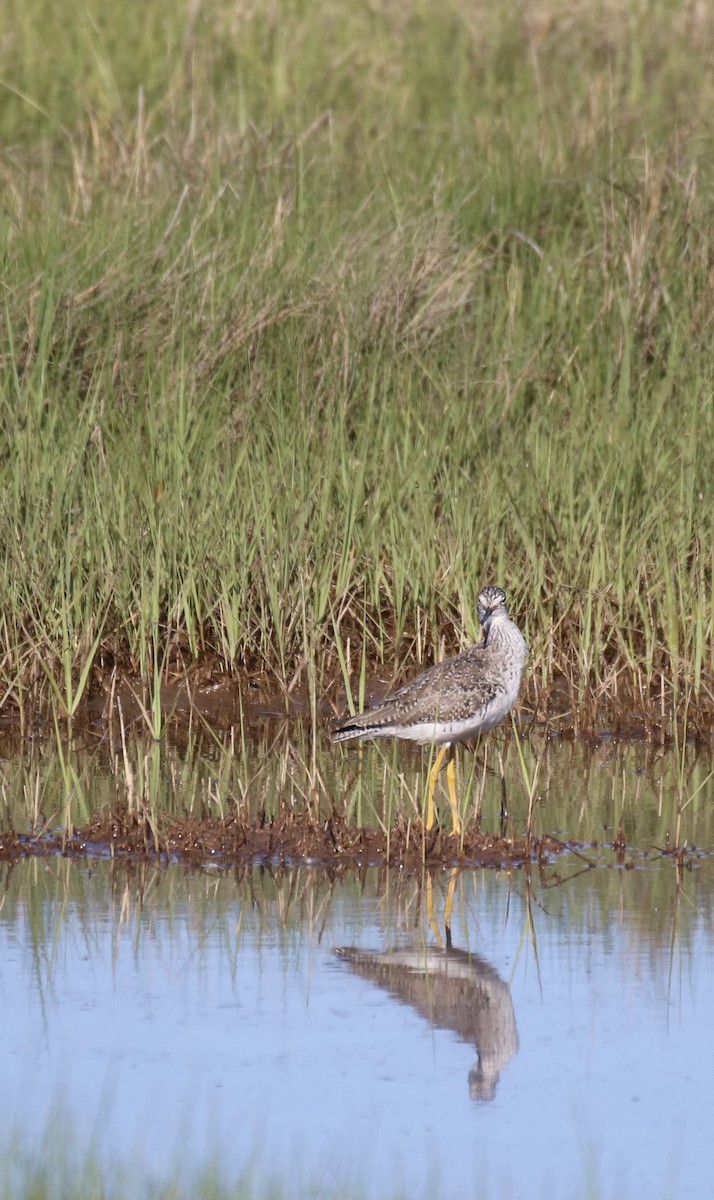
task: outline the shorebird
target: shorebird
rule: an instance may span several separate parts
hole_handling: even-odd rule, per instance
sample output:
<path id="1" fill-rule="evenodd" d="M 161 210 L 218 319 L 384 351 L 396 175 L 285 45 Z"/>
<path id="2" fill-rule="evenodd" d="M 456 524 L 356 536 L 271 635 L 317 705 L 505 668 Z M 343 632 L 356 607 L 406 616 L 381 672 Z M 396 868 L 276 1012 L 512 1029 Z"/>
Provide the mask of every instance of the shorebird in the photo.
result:
<path id="1" fill-rule="evenodd" d="M 432 666 L 372 708 L 336 721 L 332 733 L 333 742 L 382 737 L 395 737 L 440 747 L 429 776 L 426 828 L 430 830 L 435 820 L 434 793 L 444 758 L 453 744 L 470 739 L 495 727 L 516 703 L 528 650 L 524 637 L 509 616 L 505 594 L 501 587 L 491 585 L 482 589 L 478 596 L 477 607 L 479 621 L 484 631 L 484 639 L 457 655 Z M 454 760 L 450 754 L 447 770 L 447 778 L 454 834 L 460 835 L 463 828 L 456 797 Z"/>
<path id="2" fill-rule="evenodd" d="M 449 940 L 444 948 L 431 945 L 380 952 L 351 947 L 335 948 L 335 954 L 349 965 L 356 974 L 380 986 L 396 999 L 410 1006 L 435 1027 L 453 1031 L 458 1037 L 476 1048 L 479 1059 L 469 1073 L 469 1092 L 474 1101 L 488 1102 L 494 1099 L 500 1074 L 518 1051 L 518 1035 L 510 990 L 491 964 L 472 951 L 455 949 Z"/>
<path id="3" fill-rule="evenodd" d="M 474 952 L 456 949 L 452 944 L 451 919 L 459 872 L 455 867 L 451 872 L 444 911 L 444 939 L 441 934 L 434 907 L 433 876 L 426 874 L 426 915 L 438 944 L 433 945 L 421 940 L 380 952 L 351 947 L 335 948 L 335 954 L 348 963 L 356 974 L 381 986 L 394 998 L 412 1007 L 434 1026 L 455 1032 L 461 1039 L 474 1045 L 478 1054 L 478 1061 L 469 1073 L 469 1092 L 474 1101 L 490 1101 L 494 1099 L 500 1074 L 518 1050 L 518 1036 L 510 989 L 490 964 Z"/>

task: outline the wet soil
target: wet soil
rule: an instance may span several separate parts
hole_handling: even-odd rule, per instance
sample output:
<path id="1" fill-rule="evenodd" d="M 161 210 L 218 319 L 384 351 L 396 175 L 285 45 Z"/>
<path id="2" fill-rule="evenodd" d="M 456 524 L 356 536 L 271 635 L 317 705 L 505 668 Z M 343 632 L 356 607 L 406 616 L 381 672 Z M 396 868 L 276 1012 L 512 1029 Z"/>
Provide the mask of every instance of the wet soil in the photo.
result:
<path id="1" fill-rule="evenodd" d="M 180 817 L 163 811 L 119 806 L 96 814 L 86 825 L 58 832 L 44 826 L 33 833 L 0 830 L 0 861 L 11 862 L 32 856 L 109 857 L 133 861 L 159 861 L 218 866 L 309 863 L 334 871 L 381 864 L 411 870 L 451 865 L 505 867 L 548 862 L 566 850 L 577 853 L 584 847 L 548 835 L 504 837 L 471 829 L 460 839 L 441 829 L 425 830 L 418 821 L 402 821 L 389 830 L 355 827 L 336 814 L 328 818 L 286 811 L 274 817 L 247 816 L 234 809 L 224 818 Z M 228 674 L 216 664 L 204 664 L 167 678 L 161 691 L 162 738 L 179 747 L 204 729 L 211 738 L 220 732 L 239 730 L 244 738 L 247 729 L 276 721 L 309 720 L 313 715 L 308 695 L 296 687 L 281 691 L 264 675 Z M 531 678 L 523 693 L 515 717 L 526 736 L 532 729 L 549 736 L 590 741 L 627 739 L 666 745 L 676 731 L 676 716 L 660 702 L 659 713 L 645 696 L 638 709 L 632 697 L 575 699 L 564 681 L 556 682 L 546 694 Z M 97 744 L 107 742 L 110 731 L 119 745 L 132 727 L 151 736 L 147 714 L 154 710 L 149 692 L 138 678 L 113 674 L 103 685 L 95 688 L 70 728 L 74 744 L 81 731 Z M 22 757 L 33 731 L 54 742 L 59 728 L 39 704 L 21 713 L 11 707 L 0 713 L 0 758 Z M 317 721 L 326 739 L 331 719 L 347 709 L 342 683 L 334 679 L 317 702 Z M 712 743 L 712 716 L 706 707 L 687 712 L 687 741 Z M 377 701 L 398 682 L 374 671 L 367 686 L 367 703 Z M 612 846 L 626 866 L 627 847 Z"/>
<path id="2" fill-rule="evenodd" d="M 576 848 L 551 836 L 510 838 L 472 831 L 460 838 L 437 828 L 427 831 L 419 823 L 401 822 L 387 832 L 372 828 L 356 828 L 336 816 L 317 822 L 307 815 L 285 815 L 271 820 L 248 822 L 233 814 L 221 819 L 177 818 L 161 812 L 148 816 L 120 809 L 96 815 L 88 824 L 65 833 L 25 835 L 10 831 L 0 834 L 0 861 L 10 862 L 29 857 L 109 857 L 126 860 L 178 862 L 198 866 L 280 865 L 309 864 L 332 870 L 381 865 L 413 870 L 450 865 L 504 867 L 549 862 L 563 851 Z"/>
<path id="3" fill-rule="evenodd" d="M 659 689 L 634 691 L 616 678 L 611 685 L 606 681 L 594 688 L 583 683 L 576 688 L 564 677 L 555 677 L 545 688 L 532 675 L 525 682 L 515 716 L 524 732 L 532 728 L 560 737 L 637 739 L 664 745 L 678 737 L 697 744 L 710 744 L 714 735 L 714 697 L 705 688 L 699 698 L 682 704 L 673 693 L 666 695 Z M 177 728 L 204 724 L 212 729 L 225 731 L 268 718 L 313 718 L 313 702 L 300 674 L 295 676 L 288 687 L 282 687 L 272 674 L 236 668 L 228 673 L 222 661 L 206 657 L 199 663 L 169 672 L 161 685 L 160 704 L 163 720 Z M 154 706 L 150 691 L 139 677 L 115 671 L 93 674 L 92 685 L 72 722 L 73 728 L 100 728 L 117 721 L 126 726 L 145 723 Z M 0 731 L 29 730 L 48 724 L 53 727 L 57 715 L 55 693 L 37 696 L 20 710 L 10 696 L 0 712 Z M 316 720 L 327 729 L 332 719 L 348 710 L 342 675 L 324 681 L 316 699 Z M 364 691 L 367 705 L 380 701 L 393 688 L 414 676 L 421 666 L 395 676 L 377 664 L 370 665 Z M 359 680 L 354 680 L 353 694 L 359 694 Z"/>

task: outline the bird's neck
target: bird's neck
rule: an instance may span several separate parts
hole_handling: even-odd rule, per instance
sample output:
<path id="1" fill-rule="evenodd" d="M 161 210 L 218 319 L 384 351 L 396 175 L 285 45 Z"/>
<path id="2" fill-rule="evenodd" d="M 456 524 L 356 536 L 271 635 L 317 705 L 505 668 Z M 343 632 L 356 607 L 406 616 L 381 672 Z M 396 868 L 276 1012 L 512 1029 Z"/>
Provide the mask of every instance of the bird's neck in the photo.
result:
<path id="1" fill-rule="evenodd" d="M 488 622 L 487 626 L 484 627 L 484 644 L 487 645 L 495 640 L 497 641 L 500 633 L 504 631 L 504 627 L 512 625 L 508 617 L 500 617 L 491 617 Z"/>

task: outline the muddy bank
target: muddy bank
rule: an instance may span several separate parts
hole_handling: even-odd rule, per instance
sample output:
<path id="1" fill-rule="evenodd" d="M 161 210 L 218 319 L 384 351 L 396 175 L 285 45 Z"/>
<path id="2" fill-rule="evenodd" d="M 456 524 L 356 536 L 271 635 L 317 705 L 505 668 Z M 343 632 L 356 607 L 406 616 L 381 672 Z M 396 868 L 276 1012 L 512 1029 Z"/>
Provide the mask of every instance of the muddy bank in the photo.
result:
<path id="1" fill-rule="evenodd" d="M 464 866 L 514 867 L 530 863 L 546 863 L 572 846 L 550 836 L 509 838 L 476 831 L 467 832 L 462 840 L 439 829 L 426 831 L 420 824 L 402 821 L 386 833 L 379 829 L 354 827 L 337 816 L 317 822 L 306 815 L 284 815 L 272 820 L 248 822 L 233 814 L 221 819 L 177 818 L 161 812 L 147 816 L 121 809 L 96 815 L 89 823 L 66 833 L 19 834 L 11 830 L 0 834 L 0 861 L 14 861 L 29 857 L 109 857 L 141 861 L 179 862 L 197 866 L 284 865 L 309 864 L 332 870 L 382 865 L 420 871 L 421 867 Z"/>
<path id="2" fill-rule="evenodd" d="M 707 692 L 683 705 L 675 697 L 622 686 L 576 687 L 563 677 L 554 678 L 545 688 L 532 676 L 525 682 L 515 716 L 524 733 L 532 729 L 559 737 L 636 739 L 666 745 L 677 736 L 698 744 L 710 744 L 714 735 L 714 700 Z M 333 719 L 349 710 L 342 675 L 323 681 L 313 704 L 301 678 L 296 676 L 289 687 L 281 687 L 272 674 L 237 669 L 229 674 L 221 662 L 208 660 L 171 674 L 161 683 L 159 705 L 162 721 L 180 735 L 180 730 L 203 726 L 219 731 L 241 728 L 269 719 L 314 719 L 325 732 Z M 157 709 L 151 691 L 138 676 L 114 671 L 106 675 L 96 672 L 86 696 L 72 719 L 73 730 L 106 730 L 110 725 L 144 726 Z M 8 695 L 0 712 L 0 733 L 23 735 L 53 724 L 61 715 L 55 693 L 29 693 L 22 708 Z M 393 677 L 385 668 L 372 664 L 365 685 L 366 705 L 373 704 L 418 672 L 417 665 Z M 359 695 L 359 680 L 354 681 L 353 695 Z"/>

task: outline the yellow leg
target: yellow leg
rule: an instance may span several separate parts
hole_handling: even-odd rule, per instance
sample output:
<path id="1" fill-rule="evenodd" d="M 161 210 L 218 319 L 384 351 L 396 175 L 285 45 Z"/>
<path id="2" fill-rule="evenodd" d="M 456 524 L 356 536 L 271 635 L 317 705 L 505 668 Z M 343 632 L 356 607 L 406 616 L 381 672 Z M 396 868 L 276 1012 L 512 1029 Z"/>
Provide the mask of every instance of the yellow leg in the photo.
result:
<path id="1" fill-rule="evenodd" d="M 425 827 L 429 830 L 433 827 L 435 819 L 434 795 L 438 777 L 444 758 L 449 748 L 448 745 L 442 745 L 439 750 L 429 775 L 428 794 L 427 813 Z"/>
<path id="2" fill-rule="evenodd" d="M 426 879 L 426 900 L 427 918 L 436 940 L 439 947 L 443 948 L 444 944 L 436 919 L 433 896 L 433 882 L 432 875 L 428 873 Z"/>
<path id="3" fill-rule="evenodd" d="M 450 945 L 451 939 L 451 918 L 457 881 L 459 872 L 455 866 L 451 871 L 446 900 L 444 914 L 444 919 L 447 941 L 447 945 Z"/>
<path id="4" fill-rule="evenodd" d="M 460 837 L 463 831 L 463 826 L 459 811 L 456 793 L 455 778 L 455 763 L 453 755 L 449 761 L 447 768 L 447 780 L 449 793 L 449 797 L 452 813 L 452 833 Z"/>
<path id="5" fill-rule="evenodd" d="M 438 946 L 443 949 L 451 947 L 451 921 L 457 881 L 459 873 L 459 868 L 451 868 L 444 911 L 444 921 L 446 937 L 446 942 L 442 936 L 438 926 L 434 905 L 433 890 L 433 879 L 431 874 L 427 874 L 426 881 L 426 907 L 428 921 L 436 940 Z"/>

